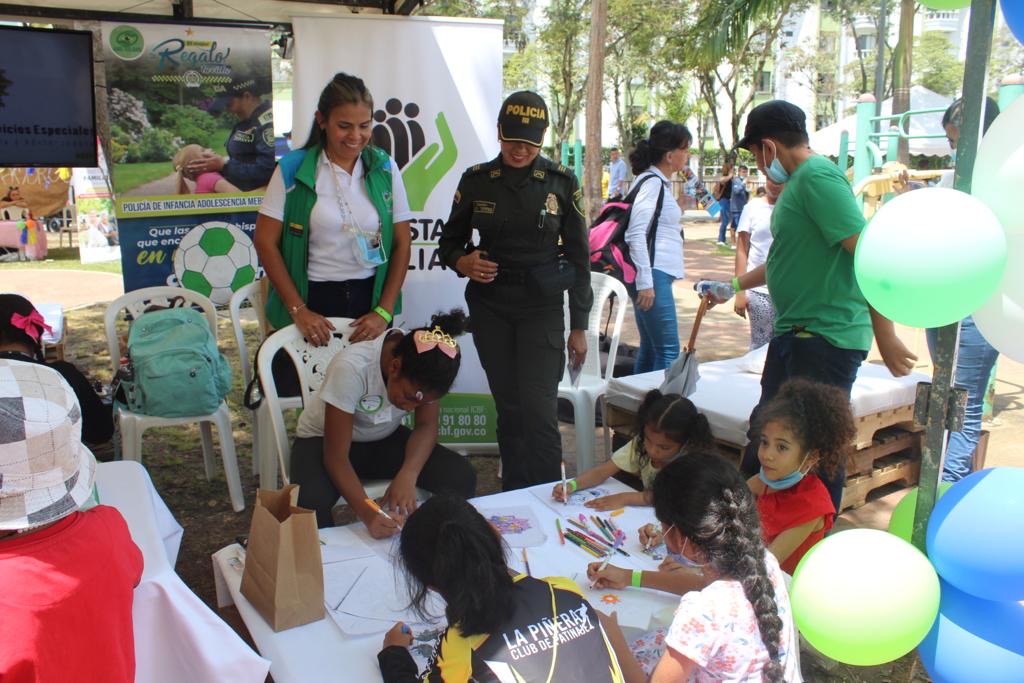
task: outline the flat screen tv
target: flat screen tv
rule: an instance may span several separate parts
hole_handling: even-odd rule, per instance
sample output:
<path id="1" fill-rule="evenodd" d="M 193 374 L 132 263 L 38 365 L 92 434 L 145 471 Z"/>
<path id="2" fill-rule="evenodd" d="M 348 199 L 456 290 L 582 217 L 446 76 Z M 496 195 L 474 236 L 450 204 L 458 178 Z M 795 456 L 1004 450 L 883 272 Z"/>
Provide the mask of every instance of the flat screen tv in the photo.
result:
<path id="1" fill-rule="evenodd" d="M 0 167 L 96 167 L 97 153 L 92 48 L 92 34 L 88 31 L 55 30 L 0 26 Z"/>

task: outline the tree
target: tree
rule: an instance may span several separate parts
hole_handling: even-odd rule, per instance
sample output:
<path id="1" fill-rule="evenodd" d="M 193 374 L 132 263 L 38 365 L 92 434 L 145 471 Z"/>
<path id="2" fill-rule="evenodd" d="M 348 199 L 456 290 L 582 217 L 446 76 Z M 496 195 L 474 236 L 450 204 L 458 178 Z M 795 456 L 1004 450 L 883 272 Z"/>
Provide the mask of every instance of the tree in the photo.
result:
<path id="1" fill-rule="evenodd" d="M 602 93 L 607 22 L 608 0 L 592 0 L 589 60 L 586 100 L 587 113 L 585 137 L 584 194 L 587 223 L 597 216 L 601 206 L 602 154 L 601 136 L 602 120 Z"/>
<path id="2" fill-rule="evenodd" d="M 914 53 L 914 61 L 916 65 L 914 83 L 927 88 L 939 94 L 953 97 L 959 92 L 963 84 L 964 66 L 954 54 L 954 47 L 946 35 L 940 32 L 930 31 L 922 34 L 916 42 Z"/>
<path id="3" fill-rule="evenodd" d="M 785 52 L 784 71 L 782 76 L 796 80 L 815 93 L 815 121 L 818 128 L 833 124 L 837 119 L 837 106 L 840 95 L 840 87 L 837 81 L 838 57 L 835 50 L 826 49 L 824 45 L 817 45 L 809 42 L 789 48 Z"/>
<path id="4" fill-rule="evenodd" d="M 990 85 L 989 90 L 996 90 L 1001 80 L 1008 76 L 1020 74 L 1024 74 L 1024 46 L 1017 40 L 1004 23 L 1000 23 L 994 35 L 989 69 Z"/>
<path id="5" fill-rule="evenodd" d="M 537 46 L 542 75 L 546 76 L 549 96 L 549 108 L 552 113 L 551 127 L 556 154 L 562 143 L 570 138 L 576 117 L 581 109 L 587 79 L 585 38 L 588 30 L 589 0 L 552 0 L 544 11 L 545 23 L 538 35 Z"/>

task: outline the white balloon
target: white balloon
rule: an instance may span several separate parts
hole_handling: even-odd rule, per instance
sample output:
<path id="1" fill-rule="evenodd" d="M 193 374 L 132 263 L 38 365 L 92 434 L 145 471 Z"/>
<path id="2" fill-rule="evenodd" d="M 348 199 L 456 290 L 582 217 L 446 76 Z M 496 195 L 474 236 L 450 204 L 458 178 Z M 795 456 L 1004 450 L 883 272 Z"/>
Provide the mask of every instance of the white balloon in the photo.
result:
<path id="1" fill-rule="evenodd" d="M 1024 234 L 1024 213 L 1020 205 L 1020 192 L 1024 185 L 1024 97 L 1020 97 L 997 117 L 983 138 L 979 147 L 972 178 L 972 194 L 988 205 L 1000 221 L 1007 234 Z"/>
<path id="2" fill-rule="evenodd" d="M 988 342 L 1001 353 L 1024 363 L 1024 233 L 1007 235 L 1008 257 L 1002 278 L 994 293 L 985 304 L 974 313 L 973 317 L 978 329 Z"/>

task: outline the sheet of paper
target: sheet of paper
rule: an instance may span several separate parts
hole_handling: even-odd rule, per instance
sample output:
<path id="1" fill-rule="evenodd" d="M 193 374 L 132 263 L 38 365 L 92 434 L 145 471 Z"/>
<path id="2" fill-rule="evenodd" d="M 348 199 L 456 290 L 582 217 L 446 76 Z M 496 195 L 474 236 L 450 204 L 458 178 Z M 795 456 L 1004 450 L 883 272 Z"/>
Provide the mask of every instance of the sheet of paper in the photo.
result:
<path id="1" fill-rule="evenodd" d="M 527 490 L 556 514 L 562 517 L 570 517 L 575 519 L 580 513 L 587 514 L 597 514 L 593 509 L 585 507 L 586 503 L 597 498 L 617 493 L 634 491 L 630 488 L 615 479 L 610 479 L 592 488 L 577 491 L 571 494 L 567 503 L 556 500 L 552 497 L 552 490 L 557 482 L 532 487 Z"/>
<path id="2" fill-rule="evenodd" d="M 334 527 L 319 530 L 319 535 L 321 542 L 320 546 L 323 565 L 361 558 L 373 557 L 375 553 L 372 548 L 348 528 L 344 527 Z"/>
<path id="3" fill-rule="evenodd" d="M 592 589 L 585 573 L 577 573 L 572 578 L 581 588 L 585 597 L 593 607 L 607 614 L 616 613 L 621 626 L 645 630 L 659 624 L 667 617 L 669 624 L 679 597 L 653 590 L 630 588 L 626 590 Z"/>
<path id="4" fill-rule="evenodd" d="M 518 548 L 539 546 L 546 542 L 547 536 L 542 529 L 538 517 L 529 506 L 517 506 L 498 508 L 485 508 L 480 510 L 481 514 L 499 531 L 507 544 L 511 547 Z"/>

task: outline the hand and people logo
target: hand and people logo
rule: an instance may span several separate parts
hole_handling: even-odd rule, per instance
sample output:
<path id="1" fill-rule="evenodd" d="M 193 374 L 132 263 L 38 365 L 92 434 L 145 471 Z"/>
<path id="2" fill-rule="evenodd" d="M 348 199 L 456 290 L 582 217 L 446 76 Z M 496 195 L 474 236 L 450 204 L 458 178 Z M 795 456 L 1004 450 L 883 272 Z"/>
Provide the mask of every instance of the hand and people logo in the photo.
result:
<path id="1" fill-rule="evenodd" d="M 417 118 L 420 113 L 419 105 L 413 102 L 402 103 L 398 98 L 389 98 L 382 109 L 374 111 L 373 143 L 391 155 L 401 170 L 411 211 L 422 211 L 431 193 L 448 171 L 454 167 L 457 157 L 457 147 L 443 112 L 439 112 L 435 118 L 435 124 L 440 142 L 427 143 L 425 131 Z"/>
<path id="2" fill-rule="evenodd" d="M 143 36 L 139 30 L 132 26 L 128 25 L 121 25 L 112 30 L 109 37 L 110 48 L 115 55 L 124 60 L 132 60 L 136 59 L 142 55 L 145 46 Z"/>

